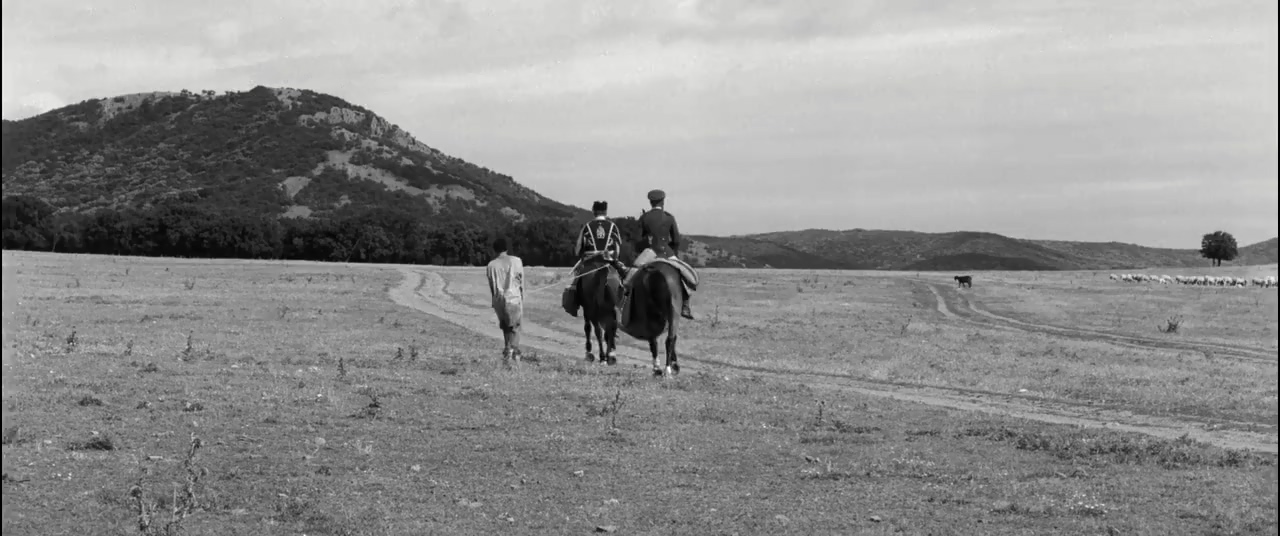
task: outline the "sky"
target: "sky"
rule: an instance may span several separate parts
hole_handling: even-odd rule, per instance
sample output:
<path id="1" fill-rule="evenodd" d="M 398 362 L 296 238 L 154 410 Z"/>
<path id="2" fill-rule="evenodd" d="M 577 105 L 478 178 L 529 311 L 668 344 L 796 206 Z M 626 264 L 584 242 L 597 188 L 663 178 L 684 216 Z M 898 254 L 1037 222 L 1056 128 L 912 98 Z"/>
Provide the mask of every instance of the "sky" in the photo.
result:
<path id="1" fill-rule="evenodd" d="M 19 119 L 83 100 L 148 91 L 247 90 L 258 85 L 312 89 L 367 107 L 436 149 L 511 176 L 549 198 L 582 207 L 607 199 L 613 215 L 638 216 L 650 189 L 663 189 L 684 233 L 729 235 L 812 228 L 993 232 L 1021 238 L 1129 242 L 1158 247 L 1198 248 L 1200 235 L 1220 229 L 1233 233 L 1241 246 L 1278 236 L 1277 2 L 1273 0 L 1003 0 L 956 2 L 917 0 L 702 0 L 607 2 L 588 0 L 506 1 L 127 1 L 3 0 L 3 118 Z"/>

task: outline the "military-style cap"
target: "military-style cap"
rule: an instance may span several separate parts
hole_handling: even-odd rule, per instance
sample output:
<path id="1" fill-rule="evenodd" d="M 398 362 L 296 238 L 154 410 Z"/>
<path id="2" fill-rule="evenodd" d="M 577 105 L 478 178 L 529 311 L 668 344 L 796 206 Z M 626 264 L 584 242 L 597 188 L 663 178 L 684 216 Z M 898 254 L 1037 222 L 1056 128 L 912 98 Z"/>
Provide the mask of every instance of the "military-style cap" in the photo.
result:
<path id="1" fill-rule="evenodd" d="M 664 201 L 666 193 L 661 190 L 653 190 L 648 193 L 648 199 L 653 202 Z"/>
<path id="2" fill-rule="evenodd" d="M 607 201 L 596 201 L 593 203 L 592 210 L 594 212 L 607 212 L 608 206 Z"/>

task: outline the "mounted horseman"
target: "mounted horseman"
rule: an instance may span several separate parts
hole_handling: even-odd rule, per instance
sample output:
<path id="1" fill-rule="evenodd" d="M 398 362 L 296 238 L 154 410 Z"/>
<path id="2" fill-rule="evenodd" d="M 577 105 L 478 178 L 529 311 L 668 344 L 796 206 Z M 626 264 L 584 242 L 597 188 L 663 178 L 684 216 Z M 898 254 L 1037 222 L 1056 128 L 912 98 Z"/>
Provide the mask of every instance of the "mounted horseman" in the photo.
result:
<path id="1" fill-rule="evenodd" d="M 622 279 L 627 270 L 618 259 L 621 252 L 621 237 L 617 225 L 607 217 L 607 202 L 598 201 L 592 204 L 594 218 L 583 226 L 579 234 L 575 250 L 579 260 L 573 269 L 569 284 L 565 290 L 562 302 L 565 310 L 572 316 L 577 316 L 577 310 L 580 306 L 583 313 L 586 355 L 587 362 L 595 361 L 596 356 L 592 351 L 592 336 L 593 332 L 599 346 L 600 360 L 611 365 L 616 364 L 616 337 L 618 326 L 618 308 L 622 295 Z"/>
<path id="2" fill-rule="evenodd" d="M 579 280 L 582 275 L 589 271 L 588 265 L 601 261 L 613 268 L 619 281 L 627 275 L 627 267 L 619 260 L 622 240 L 620 232 L 616 224 L 607 217 L 608 203 L 604 201 L 594 201 L 592 208 L 594 218 L 583 225 L 578 235 L 575 246 L 575 256 L 579 259 L 570 273 L 570 279 L 564 290 L 562 303 L 567 313 L 576 318 L 578 309 L 582 304 L 575 299 L 578 288 L 582 286 Z"/>
<path id="3" fill-rule="evenodd" d="M 692 275 L 692 268 L 677 257 L 681 240 L 678 224 L 674 216 L 665 210 L 666 193 L 661 190 L 651 190 L 647 196 L 651 206 L 650 210 L 643 211 L 639 221 L 641 228 L 641 243 L 648 248 L 635 260 L 635 266 L 639 267 L 655 259 L 666 259 L 679 262 Z M 694 320 L 690 306 L 690 294 L 688 285 L 681 284 L 682 303 L 681 317 Z"/>
<path id="4" fill-rule="evenodd" d="M 620 328 L 633 337 L 648 342 L 653 361 L 653 371 L 656 376 L 673 376 L 679 372 L 677 346 L 679 318 L 693 319 L 688 300 L 690 291 L 697 289 L 698 279 L 696 272 L 676 255 L 681 241 L 675 217 L 664 210 L 665 193 L 655 189 L 647 195 L 652 209 L 644 212 L 639 220 L 642 235 L 640 247 L 644 249 L 635 260 L 634 267 L 623 285 L 626 291 L 620 313 Z M 657 339 L 665 332 L 666 367 L 659 366 Z"/>

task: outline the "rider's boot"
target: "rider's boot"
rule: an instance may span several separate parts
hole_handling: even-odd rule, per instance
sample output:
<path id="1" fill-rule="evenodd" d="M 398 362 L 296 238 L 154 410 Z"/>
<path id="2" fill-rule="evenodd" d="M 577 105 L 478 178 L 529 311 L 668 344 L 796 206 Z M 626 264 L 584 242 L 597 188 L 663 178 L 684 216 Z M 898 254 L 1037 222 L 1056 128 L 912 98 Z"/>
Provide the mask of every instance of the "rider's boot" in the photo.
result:
<path id="1" fill-rule="evenodd" d="M 682 292 L 683 296 L 681 316 L 688 319 L 693 320 L 694 318 L 690 308 L 690 296 L 688 290 L 682 287 Z"/>

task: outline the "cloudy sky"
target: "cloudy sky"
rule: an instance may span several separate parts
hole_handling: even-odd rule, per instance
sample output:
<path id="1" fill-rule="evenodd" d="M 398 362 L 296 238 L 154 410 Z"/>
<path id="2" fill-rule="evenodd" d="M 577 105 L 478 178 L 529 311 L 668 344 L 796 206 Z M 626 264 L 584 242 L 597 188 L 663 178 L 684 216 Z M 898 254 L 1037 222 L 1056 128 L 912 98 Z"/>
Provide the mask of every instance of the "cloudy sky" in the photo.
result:
<path id="1" fill-rule="evenodd" d="M 1002 0 L 962 2 L 919 0 L 819 0 L 811 2 L 736 0 L 609 2 L 586 0 L 513 1 L 112 1 L 3 1 L 3 117 L 15 120 L 81 100 L 152 90 L 246 90 L 258 85 L 314 89 L 365 106 L 445 152 L 507 174 L 549 197 L 582 207 L 605 197 L 617 215 L 639 215 L 647 189 L 663 188 L 684 232 L 722 235 L 809 228 L 992 231 L 1017 237 L 1128 242 L 1170 247 L 1197 247 L 1200 234 L 1225 228 L 1245 244 L 1275 237 L 1277 228 L 1277 9 L 1276 0 Z"/>

